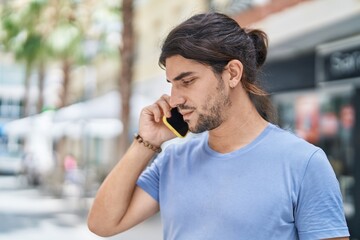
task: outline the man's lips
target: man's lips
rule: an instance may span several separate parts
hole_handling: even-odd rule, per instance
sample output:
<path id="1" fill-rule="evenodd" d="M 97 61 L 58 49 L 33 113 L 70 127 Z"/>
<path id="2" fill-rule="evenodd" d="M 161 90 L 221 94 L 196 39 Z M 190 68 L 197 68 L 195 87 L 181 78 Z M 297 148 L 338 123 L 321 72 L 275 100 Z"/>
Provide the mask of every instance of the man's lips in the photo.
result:
<path id="1" fill-rule="evenodd" d="M 182 110 L 180 111 L 181 115 L 183 115 L 184 120 L 188 119 L 192 113 L 194 111 L 192 110 L 188 111 L 190 110 L 185 111 L 184 109 L 184 111 Z"/>

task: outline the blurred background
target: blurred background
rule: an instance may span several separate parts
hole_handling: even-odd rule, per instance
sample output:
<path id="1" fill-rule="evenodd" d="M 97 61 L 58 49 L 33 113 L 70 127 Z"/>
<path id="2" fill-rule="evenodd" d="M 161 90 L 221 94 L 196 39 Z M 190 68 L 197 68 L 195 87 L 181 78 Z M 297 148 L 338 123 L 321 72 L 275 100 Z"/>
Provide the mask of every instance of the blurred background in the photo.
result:
<path id="1" fill-rule="evenodd" d="M 25 239 L 102 239 L 87 231 L 86 216 L 98 187 L 127 147 L 137 129 L 138 116 L 142 107 L 150 104 L 163 94 L 170 91 L 163 70 L 158 67 L 158 58 L 162 41 L 170 30 L 179 23 L 196 13 L 214 10 L 229 14 L 243 27 L 263 29 L 269 36 L 269 51 L 262 78 L 263 85 L 271 94 L 272 100 L 278 111 L 280 126 L 291 131 L 325 150 L 338 178 L 343 196 L 345 213 L 353 239 L 360 239 L 360 117 L 360 80 L 360 0 L 187 0 L 177 1 L 153 0 L 0 0 L 0 240 Z M 110 239 L 162 239 L 161 221 L 157 215 L 126 233 Z"/>

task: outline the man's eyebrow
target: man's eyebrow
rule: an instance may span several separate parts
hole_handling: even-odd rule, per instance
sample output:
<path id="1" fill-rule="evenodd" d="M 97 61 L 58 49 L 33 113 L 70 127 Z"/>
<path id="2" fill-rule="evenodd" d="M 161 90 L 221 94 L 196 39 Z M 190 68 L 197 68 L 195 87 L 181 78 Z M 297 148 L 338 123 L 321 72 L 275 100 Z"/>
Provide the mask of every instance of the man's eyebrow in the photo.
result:
<path id="1" fill-rule="evenodd" d="M 173 79 L 175 80 L 173 81 L 178 81 L 184 78 L 193 74 L 195 73 L 193 72 L 183 72 L 181 73 Z M 166 80 L 169 82 L 170 82 L 170 80 Z"/>

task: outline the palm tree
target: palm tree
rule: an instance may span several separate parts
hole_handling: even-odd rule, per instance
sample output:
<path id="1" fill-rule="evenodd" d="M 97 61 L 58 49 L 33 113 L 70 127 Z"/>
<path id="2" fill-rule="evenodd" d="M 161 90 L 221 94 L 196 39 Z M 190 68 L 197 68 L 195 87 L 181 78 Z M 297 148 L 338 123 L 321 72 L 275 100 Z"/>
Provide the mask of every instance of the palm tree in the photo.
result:
<path id="1" fill-rule="evenodd" d="M 48 43 L 50 46 L 52 52 L 61 62 L 63 73 L 63 92 L 61 96 L 61 102 L 59 107 L 64 107 L 67 103 L 68 91 L 70 78 L 70 74 L 72 65 L 76 62 L 79 57 L 79 53 L 82 39 L 82 34 L 78 27 L 74 23 L 65 21 L 58 23 L 48 39 Z"/>
<path id="2" fill-rule="evenodd" d="M 51 53 L 54 59 L 60 61 L 64 75 L 63 82 L 63 91 L 61 95 L 61 99 L 60 108 L 68 104 L 68 92 L 70 80 L 70 74 L 71 70 L 74 65 L 90 64 L 98 54 L 100 54 L 102 49 L 87 49 L 86 45 L 90 42 L 96 45 L 102 45 L 105 33 L 103 33 L 104 29 L 98 30 L 97 34 L 91 33 L 93 21 L 92 16 L 95 11 L 105 7 L 98 3 L 89 1 L 85 2 L 69 0 L 50 0 L 49 5 L 56 10 L 55 14 L 49 20 L 51 23 L 51 30 L 48 36 L 47 43 L 50 47 Z M 77 13 L 81 10 L 81 14 Z"/>
<path id="3" fill-rule="evenodd" d="M 36 27 L 40 20 L 40 13 L 45 6 L 45 2 L 39 1 L 32 1 L 27 5 L 20 9 L 16 9 L 5 3 L 1 18 L 2 19 L 1 24 L 5 34 L 4 39 L 1 39 L 6 51 L 13 52 L 16 59 L 23 62 L 25 66 L 24 93 L 24 105 L 22 111 L 22 116 L 26 116 L 29 115 L 29 88 L 32 69 L 37 65 L 39 66 L 39 83 L 40 89 L 38 111 L 42 108 L 42 89 L 44 78 L 44 58 L 46 49 L 44 37 L 38 30 Z"/>
<path id="4" fill-rule="evenodd" d="M 52 14 L 47 14 L 48 16 L 47 22 L 50 22 L 51 28 L 48 34 L 47 43 L 49 46 L 51 54 L 54 60 L 60 60 L 63 73 L 63 91 L 60 97 L 61 98 L 59 108 L 63 107 L 68 104 L 67 100 L 71 69 L 74 64 L 78 62 L 81 54 L 81 46 L 84 34 L 81 28 L 75 13 L 78 4 L 74 1 L 66 1 L 50 0 L 48 4 L 50 8 L 56 11 Z"/>

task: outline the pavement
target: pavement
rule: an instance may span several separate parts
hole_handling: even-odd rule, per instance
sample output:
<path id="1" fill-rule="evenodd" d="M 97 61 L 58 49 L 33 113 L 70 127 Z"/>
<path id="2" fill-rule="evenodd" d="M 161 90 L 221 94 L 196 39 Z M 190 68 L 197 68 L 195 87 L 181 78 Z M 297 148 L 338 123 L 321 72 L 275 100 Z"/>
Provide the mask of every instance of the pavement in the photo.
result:
<path id="1" fill-rule="evenodd" d="M 37 188 L 30 188 L 24 185 L 22 180 L 18 177 L 12 176 L 0 176 L 0 240 L 20 240 L 24 239 L 29 240 L 65 240 L 98 240 L 102 239 L 121 240 L 137 240 L 141 239 L 152 240 L 162 240 L 162 227 L 159 215 L 153 217 L 122 234 L 108 238 L 104 238 L 97 236 L 89 231 L 86 225 L 86 218 L 88 209 L 93 199 L 82 199 L 70 197 L 55 198 L 45 193 Z"/>

